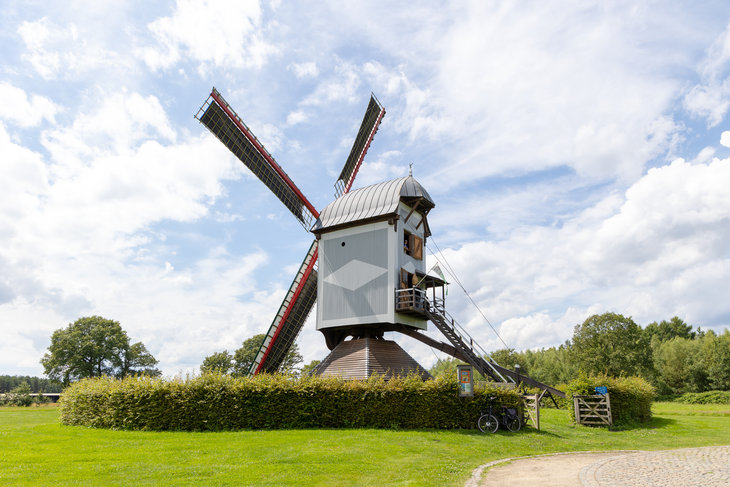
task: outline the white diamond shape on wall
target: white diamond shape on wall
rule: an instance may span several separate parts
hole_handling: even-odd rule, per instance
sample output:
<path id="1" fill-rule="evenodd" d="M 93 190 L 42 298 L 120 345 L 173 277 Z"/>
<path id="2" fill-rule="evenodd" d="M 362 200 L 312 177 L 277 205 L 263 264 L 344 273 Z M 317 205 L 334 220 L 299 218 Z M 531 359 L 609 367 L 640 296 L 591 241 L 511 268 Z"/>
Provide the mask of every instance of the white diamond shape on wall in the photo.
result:
<path id="1" fill-rule="evenodd" d="M 352 260 L 322 280 L 326 282 L 349 290 L 354 291 L 386 273 L 388 269 L 357 260 Z"/>

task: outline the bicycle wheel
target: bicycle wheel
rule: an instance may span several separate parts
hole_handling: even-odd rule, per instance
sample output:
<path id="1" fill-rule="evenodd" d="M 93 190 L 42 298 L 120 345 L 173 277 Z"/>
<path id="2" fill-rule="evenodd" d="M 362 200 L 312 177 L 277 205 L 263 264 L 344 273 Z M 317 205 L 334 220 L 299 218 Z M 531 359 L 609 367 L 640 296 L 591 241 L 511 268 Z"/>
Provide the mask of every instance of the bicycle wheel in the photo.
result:
<path id="1" fill-rule="evenodd" d="M 495 433 L 498 428 L 498 422 L 497 418 L 493 415 L 488 413 L 483 415 L 479 418 L 478 423 L 479 430 L 485 433 Z"/>
<path id="2" fill-rule="evenodd" d="M 520 417 L 516 416 L 512 418 L 507 417 L 506 420 L 506 426 L 508 430 L 512 432 L 516 432 L 520 430 L 521 428 L 521 422 Z"/>

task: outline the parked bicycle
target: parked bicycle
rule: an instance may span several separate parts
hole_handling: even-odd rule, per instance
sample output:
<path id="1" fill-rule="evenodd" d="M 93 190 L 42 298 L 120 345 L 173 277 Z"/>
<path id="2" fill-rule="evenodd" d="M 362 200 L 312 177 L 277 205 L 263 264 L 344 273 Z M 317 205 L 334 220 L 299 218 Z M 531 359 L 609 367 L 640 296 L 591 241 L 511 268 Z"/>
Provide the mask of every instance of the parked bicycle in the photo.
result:
<path id="1" fill-rule="evenodd" d="M 496 397 L 491 397 L 487 412 L 482 411 L 478 421 L 478 428 L 484 433 L 495 433 L 501 424 L 505 428 L 512 432 L 520 431 L 522 422 L 516 409 L 502 407 L 502 411 L 496 414 L 493 410 L 493 403 Z"/>

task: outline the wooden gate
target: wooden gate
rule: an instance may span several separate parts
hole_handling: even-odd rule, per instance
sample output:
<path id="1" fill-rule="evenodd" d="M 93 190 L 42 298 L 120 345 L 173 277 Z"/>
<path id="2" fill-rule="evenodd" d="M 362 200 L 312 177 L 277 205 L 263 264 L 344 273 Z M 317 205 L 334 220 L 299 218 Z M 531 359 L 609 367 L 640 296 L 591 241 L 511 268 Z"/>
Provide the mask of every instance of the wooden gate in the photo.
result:
<path id="1" fill-rule="evenodd" d="M 524 423 L 530 422 L 535 429 L 540 430 L 540 402 L 545 392 L 543 390 L 541 394 L 527 395 L 523 395 L 524 409 L 526 414 Z"/>
<path id="2" fill-rule="evenodd" d="M 573 395 L 574 401 L 575 419 L 577 424 L 588 425 L 593 426 L 612 425 L 612 418 L 611 413 L 610 398 L 608 392 L 604 395 Z"/>

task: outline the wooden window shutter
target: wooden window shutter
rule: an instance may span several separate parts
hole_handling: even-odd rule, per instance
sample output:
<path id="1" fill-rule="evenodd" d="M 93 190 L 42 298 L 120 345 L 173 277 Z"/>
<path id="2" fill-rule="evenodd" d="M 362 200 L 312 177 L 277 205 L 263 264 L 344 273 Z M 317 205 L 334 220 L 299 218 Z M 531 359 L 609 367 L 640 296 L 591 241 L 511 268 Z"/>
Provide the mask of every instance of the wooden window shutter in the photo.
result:
<path id="1" fill-rule="evenodd" d="M 421 238 L 415 235 L 411 235 L 409 244 L 410 248 L 410 252 L 412 257 L 418 260 L 422 260 L 423 256 L 423 242 Z"/>
<path id="2" fill-rule="evenodd" d="M 408 273 L 405 269 L 401 268 L 400 272 L 401 276 L 400 278 L 401 282 L 401 287 L 403 288 L 407 287 L 408 279 Z"/>

